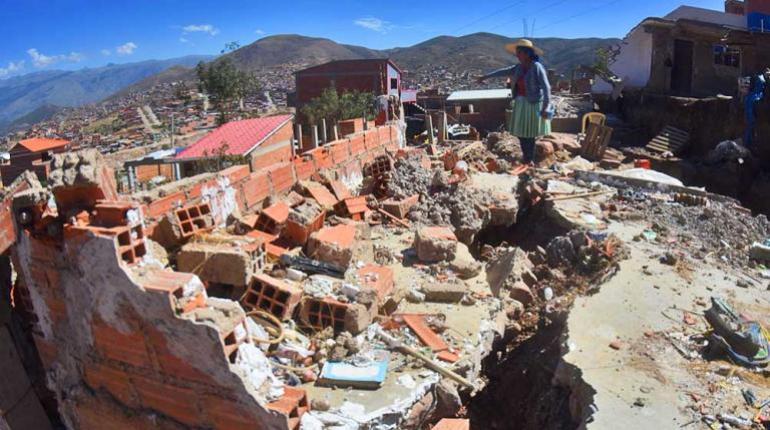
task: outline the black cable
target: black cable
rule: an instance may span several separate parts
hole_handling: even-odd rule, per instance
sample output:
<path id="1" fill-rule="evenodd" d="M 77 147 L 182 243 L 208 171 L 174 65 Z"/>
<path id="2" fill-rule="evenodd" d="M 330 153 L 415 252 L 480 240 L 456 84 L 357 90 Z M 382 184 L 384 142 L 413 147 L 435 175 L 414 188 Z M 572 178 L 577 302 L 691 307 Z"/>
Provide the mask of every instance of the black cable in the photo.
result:
<path id="1" fill-rule="evenodd" d="M 546 10 L 559 5 L 567 2 L 569 0 L 560 0 L 545 6 L 532 13 L 527 15 L 537 15 L 542 12 Z M 511 24 L 514 21 L 509 21 L 502 23 L 489 29 L 490 31 L 498 28 L 505 25 Z"/>
<path id="2" fill-rule="evenodd" d="M 496 11 L 484 16 L 465 25 L 455 30 L 455 34 L 462 30 L 478 23 L 501 13 L 521 4 L 525 3 L 528 0 L 522 0 L 517 2 L 512 3 Z"/>
<path id="3" fill-rule="evenodd" d="M 624 0 L 612 0 L 612 1 L 570 16 L 563 19 L 559 20 L 538 28 L 535 30 L 540 30 L 568 21 L 572 19 L 592 13 L 605 7 L 611 6 Z"/>

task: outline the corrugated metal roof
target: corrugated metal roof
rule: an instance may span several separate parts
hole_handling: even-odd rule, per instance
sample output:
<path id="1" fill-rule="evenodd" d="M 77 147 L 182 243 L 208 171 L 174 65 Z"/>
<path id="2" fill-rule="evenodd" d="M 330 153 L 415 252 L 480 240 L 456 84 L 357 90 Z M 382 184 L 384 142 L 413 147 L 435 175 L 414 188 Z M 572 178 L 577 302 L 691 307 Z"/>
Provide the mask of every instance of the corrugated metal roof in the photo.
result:
<path id="1" fill-rule="evenodd" d="M 512 93 L 510 89 L 493 89 L 489 90 L 478 90 L 456 91 L 451 94 L 446 101 L 482 100 L 483 99 L 503 99 L 512 97 Z"/>

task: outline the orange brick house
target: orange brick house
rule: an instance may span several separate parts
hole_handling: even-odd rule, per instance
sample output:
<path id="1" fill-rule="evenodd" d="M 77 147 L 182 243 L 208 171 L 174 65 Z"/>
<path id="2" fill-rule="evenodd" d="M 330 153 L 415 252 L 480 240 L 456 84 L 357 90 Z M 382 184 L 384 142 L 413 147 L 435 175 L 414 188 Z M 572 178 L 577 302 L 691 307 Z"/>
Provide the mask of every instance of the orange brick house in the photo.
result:
<path id="1" fill-rule="evenodd" d="M 23 140 L 11 148 L 9 152 L 10 158 L 9 162 L 0 165 L 0 173 L 3 185 L 8 186 L 20 175 L 26 170 L 30 170 L 36 174 L 40 180 L 45 181 L 48 173 L 50 169 L 49 165 L 53 154 L 67 151 L 72 148 L 70 141 L 61 139 L 41 138 L 32 138 Z"/>

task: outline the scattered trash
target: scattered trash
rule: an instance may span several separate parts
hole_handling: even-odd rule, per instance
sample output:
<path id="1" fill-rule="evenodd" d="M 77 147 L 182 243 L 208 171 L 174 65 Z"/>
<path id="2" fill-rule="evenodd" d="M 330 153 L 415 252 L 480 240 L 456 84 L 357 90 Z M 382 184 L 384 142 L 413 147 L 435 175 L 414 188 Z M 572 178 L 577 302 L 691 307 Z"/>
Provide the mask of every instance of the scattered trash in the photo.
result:
<path id="1" fill-rule="evenodd" d="M 748 367 L 766 366 L 770 359 L 767 331 L 759 323 L 748 320 L 740 316 L 723 300 L 717 297 L 712 297 L 712 307 L 705 312 L 705 318 L 713 330 L 708 336 L 710 341 L 708 355 L 725 355 L 737 364 Z"/>

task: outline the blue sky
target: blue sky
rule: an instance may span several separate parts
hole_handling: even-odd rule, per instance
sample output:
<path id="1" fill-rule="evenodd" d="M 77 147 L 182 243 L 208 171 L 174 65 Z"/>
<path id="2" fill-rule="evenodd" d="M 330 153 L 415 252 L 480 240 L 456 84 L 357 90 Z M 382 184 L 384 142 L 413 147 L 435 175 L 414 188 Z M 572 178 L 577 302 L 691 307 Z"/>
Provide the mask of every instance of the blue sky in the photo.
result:
<path id="1" fill-rule="evenodd" d="M 318 0 L 47 0 L 0 0 L 0 78 L 49 69 L 73 69 L 153 59 L 163 59 L 192 54 L 217 54 L 227 42 L 236 41 L 244 45 L 269 35 L 293 33 L 324 37 L 343 43 L 361 45 L 377 49 L 412 45 L 439 35 L 460 35 L 485 31 L 511 36 L 523 36 L 525 19 L 536 37 L 621 37 L 644 17 L 664 15 L 681 4 L 681 0 L 494 0 L 392 0 L 388 2 L 361 0 L 322 1 Z M 691 0 L 686 4 L 721 10 L 723 0 Z"/>

